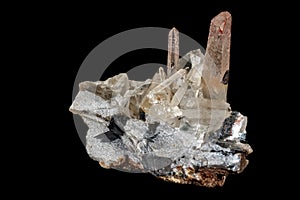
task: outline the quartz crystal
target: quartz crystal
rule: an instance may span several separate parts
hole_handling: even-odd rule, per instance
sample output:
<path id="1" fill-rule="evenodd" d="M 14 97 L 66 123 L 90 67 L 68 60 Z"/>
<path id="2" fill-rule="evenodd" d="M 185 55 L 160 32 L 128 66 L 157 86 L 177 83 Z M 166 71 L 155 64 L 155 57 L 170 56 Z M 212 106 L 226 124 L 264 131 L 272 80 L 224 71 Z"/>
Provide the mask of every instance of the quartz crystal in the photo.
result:
<path id="1" fill-rule="evenodd" d="M 246 156 L 252 152 L 251 146 L 245 142 L 247 118 L 237 111 L 231 111 L 230 105 L 226 101 L 228 79 L 231 30 L 231 15 L 227 12 L 222 12 L 211 20 L 211 22 L 206 51 L 204 55 L 199 49 L 191 51 L 179 60 L 179 32 L 174 28 L 169 32 L 167 70 L 160 68 L 154 75 L 152 79 L 148 79 L 143 82 L 139 81 L 129 80 L 126 73 L 122 73 L 103 81 L 91 82 L 87 81 L 79 84 L 80 90 L 69 110 L 81 116 L 89 128 L 86 138 L 86 149 L 91 158 L 99 162 L 102 167 L 122 170 L 127 172 L 150 173 L 161 179 L 178 183 L 194 184 L 209 187 L 222 186 L 228 174 L 242 173 L 248 163 Z"/>

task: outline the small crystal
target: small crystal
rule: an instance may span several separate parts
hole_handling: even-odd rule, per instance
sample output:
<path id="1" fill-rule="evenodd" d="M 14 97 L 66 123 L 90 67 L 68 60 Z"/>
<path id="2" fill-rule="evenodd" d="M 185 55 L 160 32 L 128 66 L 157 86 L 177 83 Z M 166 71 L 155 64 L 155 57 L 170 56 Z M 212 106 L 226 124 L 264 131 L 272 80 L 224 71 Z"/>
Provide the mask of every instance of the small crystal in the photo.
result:
<path id="1" fill-rule="evenodd" d="M 179 33 L 177 29 L 175 28 L 174 28 L 169 32 L 168 39 L 168 53 L 167 70 L 167 75 L 169 76 L 175 72 L 177 68 L 178 64 L 179 56 Z"/>

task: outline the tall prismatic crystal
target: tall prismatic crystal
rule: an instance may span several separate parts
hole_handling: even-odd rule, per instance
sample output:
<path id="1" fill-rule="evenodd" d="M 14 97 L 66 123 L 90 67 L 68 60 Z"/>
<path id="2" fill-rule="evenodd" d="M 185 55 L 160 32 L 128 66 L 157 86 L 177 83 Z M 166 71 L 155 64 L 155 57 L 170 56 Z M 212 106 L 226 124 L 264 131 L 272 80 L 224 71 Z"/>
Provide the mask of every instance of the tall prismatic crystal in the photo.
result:
<path id="1" fill-rule="evenodd" d="M 169 32 L 168 39 L 168 52 L 167 69 L 167 75 L 169 76 L 175 71 L 178 66 L 179 56 L 179 31 L 175 28 L 174 28 Z"/>

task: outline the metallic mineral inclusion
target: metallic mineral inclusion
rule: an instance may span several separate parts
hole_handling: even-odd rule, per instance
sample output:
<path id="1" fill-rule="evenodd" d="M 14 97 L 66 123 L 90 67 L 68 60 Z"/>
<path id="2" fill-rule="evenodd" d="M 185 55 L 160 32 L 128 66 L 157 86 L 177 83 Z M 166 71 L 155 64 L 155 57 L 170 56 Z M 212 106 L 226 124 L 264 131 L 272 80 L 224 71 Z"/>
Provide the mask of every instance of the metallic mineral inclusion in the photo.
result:
<path id="1" fill-rule="evenodd" d="M 129 172 L 150 173 L 159 178 L 177 183 L 194 184 L 209 187 L 222 186 L 228 174 L 242 172 L 248 164 L 246 156 L 252 152 L 251 146 L 245 142 L 247 118 L 240 113 L 232 110 L 226 100 L 229 71 L 229 64 L 231 29 L 231 15 L 227 12 L 222 12 L 211 20 L 211 22 L 206 51 L 204 55 L 199 49 L 191 51 L 179 60 L 179 32 L 174 28 L 169 32 L 167 71 L 160 67 L 153 77 L 142 82 L 130 80 L 125 72 L 103 81 L 91 82 L 87 81 L 80 84 L 80 90 L 69 110 L 81 116 L 89 128 L 86 138 L 86 149 L 91 158 L 99 162 L 102 167 L 116 169 Z"/>

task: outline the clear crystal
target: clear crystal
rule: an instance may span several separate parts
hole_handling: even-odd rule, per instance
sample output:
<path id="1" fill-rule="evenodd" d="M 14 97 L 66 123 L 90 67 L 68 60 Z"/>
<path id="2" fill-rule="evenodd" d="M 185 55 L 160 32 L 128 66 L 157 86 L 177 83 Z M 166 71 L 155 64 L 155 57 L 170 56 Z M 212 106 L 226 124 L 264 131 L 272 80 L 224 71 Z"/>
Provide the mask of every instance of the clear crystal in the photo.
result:
<path id="1" fill-rule="evenodd" d="M 168 53 L 167 70 L 167 75 L 169 76 L 175 72 L 178 68 L 179 52 L 179 33 L 177 29 L 175 28 L 174 28 L 169 32 L 168 39 Z"/>

